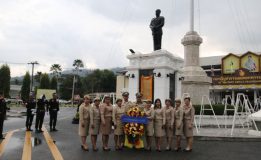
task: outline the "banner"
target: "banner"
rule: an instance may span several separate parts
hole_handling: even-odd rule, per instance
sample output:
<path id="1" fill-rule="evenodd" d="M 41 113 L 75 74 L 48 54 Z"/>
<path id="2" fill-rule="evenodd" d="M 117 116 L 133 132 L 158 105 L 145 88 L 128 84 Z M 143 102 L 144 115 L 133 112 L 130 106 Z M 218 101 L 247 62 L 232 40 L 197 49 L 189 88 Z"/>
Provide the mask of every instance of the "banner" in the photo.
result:
<path id="1" fill-rule="evenodd" d="M 240 58 L 238 56 L 231 54 L 228 55 L 222 59 L 222 73 L 225 74 L 229 74 L 236 73 L 234 72 L 240 68 Z"/>
<path id="2" fill-rule="evenodd" d="M 124 115 L 121 117 L 121 121 L 124 123 L 134 123 L 147 124 L 148 122 L 148 121 L 147 117 L 133 117 L 125 115 Z"/>
<path id="3" fill-rule="evenodd" d="M 252 53 L 248 53 L 244 55 L 241 58 L 241 68 L 247 69 L 250 72 L 259 72 L 259 56 Z"/>
<path id="4" fill-rule="evenodd" d="M 153 76 L 141 76 L 141 92 L 143 95 L 143 99 L 150 100 L 152 100 L 153 94 Z"/>
<path id="5" fill-rule="evenodd" d="M 242 85 L 257 84 L 261 84 L 261 74 L 259 73 L 253 73 L 248 70 L 249 69 L 242 68 L 240 69 L 235 71 L 235 73 L 231 75 L 216 76 L 212 77 L 212 81 L 213 85 Z"/>
<path id="6" fill-rule="evenodd" d="M 261 76 L 257 76 L 241 77 L 232 77 L 232 76 L 230 77 L 226 76 L 228 77 L 224 77 L 220 76 L 222 77 L 213 77 L 212 79 L 212 83 L 215 85 L 231 85 L 248 84 L 261 84 Z"/>
<path id="7" fill-rule="evenodd" d="M 55 91 L 57 90 L 49 89 L 37 89 L 36 99 L 38 99 L 43 95 L 45 95 L 46 99 L 51 99 L 53 97 L 52 94 L 57 92 Z"/>

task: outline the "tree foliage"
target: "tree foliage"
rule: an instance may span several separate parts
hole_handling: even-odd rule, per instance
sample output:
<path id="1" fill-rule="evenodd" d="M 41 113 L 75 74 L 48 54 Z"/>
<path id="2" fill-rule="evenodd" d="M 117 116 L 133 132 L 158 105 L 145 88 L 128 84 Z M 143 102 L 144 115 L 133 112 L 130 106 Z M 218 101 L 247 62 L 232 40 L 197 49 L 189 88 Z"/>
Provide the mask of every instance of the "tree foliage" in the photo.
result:
<path id="1" fill-rule="evenodd" d="M 35 76 L 34 77 L 35 81 L 38 83 L 40 83 L 41 79 L 42 72 L 37 72 Z"/>
<path id="2" fill-rule="evenodd" d="M 60 91 L 60 97 L 63 99 L 67 99 L 67 100 L 71 98 L 72 92 L 73 76 L 74 75 L 66 75 L 61 78 L 61 83 L 59 93 Z"/>
<path id="3" fill-rule="evenodd" d="M 2 65 L 0 69 L 0 91 L 3 92 L 5 97 L 9 97 L 10 95 L 9 96 L 10 88 L 10 78 L 11 80 L 10 73 L 10 69 L 8 65 Z"/>
<path id="4" fill-rule="evenodd" d="M 55 89 L 57 92 L 59 88 L 58 83 L 60 82 L 59 80 L 59 76 L 61 73 L 62 69 L 60 64 L 53 64 L 50 69 L 50 71 L 52 71 L 53 76 L 50 83 L 51 83 L 50 86 L 51 89 Z"/>
<path id="5" fill-rule="evenodd" d="M 83 81 L 85 92 L 86 93 L 105 92 L 115 92 L 116 90 L 116 76 L 112 71 L 108 70 L 102 70 L 96 69 L 98 70 L 95 70 L 90 74 L 84 78 L 83 77 Z"/>
<path id="6" fill-rule="evenodd" d="M 102 92 L 115 92 L 116 90 L 116 76 L 112 71 L 108 70 L 102 70 L 96 69 L 98 70 L 94 70 L 91 74 L 85 75 L 87 76 L 83 77 L 76 76 L 75 91 L 75 95 L 78 94 L 82 96 L 85 94 L 91 93 Z M 73 76 L 74 75 L 64 75 L 61 80 L 60 93 L 60 97 L 63 99 L 71 99 L 72 94 Z"/>
<path id="7" fill-rule="evenodd" d="M 22 100 L 28 100 L 30 92 L 30 82 L 31 84 L 30 76 L 29 72 L 26 72 L 25 77 L 24 75 L 21 91 L 21 96 Z"/>
<path id="8" fill-rule="evenodd" d="M 62 69 L 60 64 L 53 64 L 50 69 L 50 72 L 51 70 L 54 74 L 58 74 Z"/>
<path id="9" fill-rule="evenodd" d="M 50 86 L 51 89 L 57 90 L 57 79 L 54 75 L 51 79 Z"/>
<path id="10" fill-rule="evenodd" d="M 50 89 L 50 82 L 49 75 L 46 73 L 45 73 L 41 75 L 41 79 L 39 88 L 42 89 Z"/>
<path id="11" fill-rule="evenodd" d="M 75 68 L 76 69 L 83 68 L 84 66 L 83 61 L 80 59 L 75 59 L 73 63 L 73 65 Z"/>

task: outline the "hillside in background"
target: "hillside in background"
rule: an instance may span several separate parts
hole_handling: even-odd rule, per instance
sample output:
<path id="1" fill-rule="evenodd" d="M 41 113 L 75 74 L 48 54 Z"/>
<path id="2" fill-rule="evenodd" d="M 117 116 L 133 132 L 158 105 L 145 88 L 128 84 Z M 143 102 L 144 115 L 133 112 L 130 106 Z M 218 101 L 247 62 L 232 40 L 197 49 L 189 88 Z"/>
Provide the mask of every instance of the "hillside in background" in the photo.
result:
<path id="1" fill-rule="evenodd" d="M 20 76 L 16 77 L 11 77 L 11 85 L 22 85 L 23 77 L 25 76 Z M 80 77 L 84 77 L 88 75 L 94 71 L 96 69 L 80 69 L 82 70 L 78 72 L 80 73 L 78 73 Z M 126 68 L 120 67 L 115 67 L 117 68 L 107 69 L 110 70 L 116 74 L 120 71 L 124 70 Z M 75 74 L 76 72 L 72 70 L 65 70 L 60 73 L 63 75 L 68 75 Z M 50 73 L 49 74 L 52 78 L 52 74 Z"/>

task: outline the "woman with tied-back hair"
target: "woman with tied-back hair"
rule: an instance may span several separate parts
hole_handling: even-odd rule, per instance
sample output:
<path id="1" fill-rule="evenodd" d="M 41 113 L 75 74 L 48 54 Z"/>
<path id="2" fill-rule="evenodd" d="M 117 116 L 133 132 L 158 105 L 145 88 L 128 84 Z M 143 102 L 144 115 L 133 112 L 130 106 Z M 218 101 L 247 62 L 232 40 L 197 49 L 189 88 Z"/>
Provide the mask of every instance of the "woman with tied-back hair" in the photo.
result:
<path id="1" fill-rule="evenodd" d="M 156 151 L 161 152 L 161 149 L 162 137 L 165 136 L 165 124 L 166 120 L 164 108 L 163 110 L 162 106 L 161 101 L 160 99 L 156 99 L 154 103 L 154 114 L 155 112 L 154 121 L 154 127 L 155 135 L 156 147 Z"/>
<path id="2" fill-rule="evenodd" d="M 149 100 L 147 101 L 146 102 L 146 103 L 144 111 L 146 116 L 148 120 L 148 124 L 147 122 L 145 129 L 146 140 L 147 146 L 146 150 L 151 151 L 152 139 L 152 138 L 154 134 L 154 109 L 150 106 L 152 106 L 152 102 Z"/>
<path id="3" fill-rule="evenodd" d="M 104 103 L 100 106 L 101 120 L 101 131 L 102 135 L 103 149 L 105 151 L 110 151 L 110 148 L 108 148 L 109 136 L 111 134 L 112 124 L 112 117 L 113 107 L 111 103 L 110 97 L 109 95 L 105 95 L 104 98 Z"/>
<path id="4" fill-rule="evenodd" d="M 176 150 L 177 152 L 181 150 L 181 145 L 180 147 L 181 141 L 181 137 L 183 134 L 183 108 L 181 106 L 181 101 L 180 99 L 176 99 L 175 101 L 174 116 L 174 126 L 176 138 L 176 147 L 174 148 L 175 152 Z"/>
<path id="5" fill-rule="evenodd" d="M 174 128 L 173 130 L 174 124 L 174 110 L 173 108 L 171 99 L 166 99 L 165 101 L 165 105 L 164 110 L 166 117 L 166 125 L 165 129 L 167 142 L 166 151 L 170 151 L 171 150 L 171 146 L 173 141 L 173 136 L 174 132 L 173 134 Z"/>
<path id="6" fill-rule="evenodd" d="M 91 107 L 90 118 L 90 127 L 91 125 L 90 130 L 91 138 L 93 149 L 94 152 L 98 151 L 97 147 L 96 143 L 97 145 L 97 136 L 99 135 L 101 120 L 101 116 L 99 106 L 100 108 L 100 97 L 99 99 L 98 97 L 94 99 L 94 103 L 92 109 Z"/>
<path id="7" fill-rule="evenodd" d="M 192 151 L 193 137 L 193 128 L 194 120 L 195 110 L 193 106 L 191 104 L 190 97 L 185 97 L 184 100 L 184 104 L 183 108 L 184 114 L 183 122 L 184 120 L 184 125 L 183 129 L 184 135 L 185 136 L 187 141 L 187 145 L 186 149 L 183 150 L 186 152 L 190 152 Z"/>
<path id="8" fill-rule="evenodd" d="M 90 105 L 91 100 L 89 96 L 87 95 L 85 95 L 84 98 L 84 102 L 80 105 L 79 110 L 79 134 L 81 137 L 82 145 L 81 143 L 81 148 L 86 151 L 89 151 L 88 146 L 86 142 L 86 139 L 89 134 L 90 117 L 91 103 Z"/>
<path id="9" fill-rule="evenodd" d="M 114 132 L 115 148 L 117 150 L 121 150 L 123 149 L 124 141 L 124 135 L 123 124 L 121 120 L 121 118 L 125 113 L 125 109 L 123 105 L 122 104 L 122 99 L 117 99 L 116 101 L 116 105 L 113 110 L 113 116 Z"/>

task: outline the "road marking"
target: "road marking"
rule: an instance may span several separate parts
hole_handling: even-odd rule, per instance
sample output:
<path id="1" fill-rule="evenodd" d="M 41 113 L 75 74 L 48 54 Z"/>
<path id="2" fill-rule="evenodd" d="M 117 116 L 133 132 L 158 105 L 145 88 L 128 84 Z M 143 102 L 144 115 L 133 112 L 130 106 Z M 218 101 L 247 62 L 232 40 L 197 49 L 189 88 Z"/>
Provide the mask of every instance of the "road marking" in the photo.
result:
<path id="1" fill-rule="evenodd" d="M 44 130 L 43 134 L 50 150 L 55 160 L 63 160 L 63 158 L 60 152 L 57 147 L 54 143 L 52 138 L 45 127 L 44 125 L 43 127 L 43 132 Z"/>
<path id="2" fill-rule="evenodd" d="M 14 133 L 18 131 L 19 130 L 15 130 L 7 132 L 6 136 L 5 137 L 5 138 L 0 145 L 0 158 L 4 152 L 5 148 L 6 144 L 7 145 L 13 134 Z"/>
<path id="3" fill-rule="evenodd" d="M 23 150 L 22 160 L 31 160 L 32 150 L 31 136 L 31 132 L 30 131 L 26 131 L 25 138 L 25 140 Z"/>

